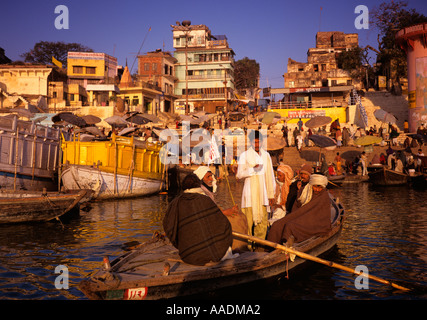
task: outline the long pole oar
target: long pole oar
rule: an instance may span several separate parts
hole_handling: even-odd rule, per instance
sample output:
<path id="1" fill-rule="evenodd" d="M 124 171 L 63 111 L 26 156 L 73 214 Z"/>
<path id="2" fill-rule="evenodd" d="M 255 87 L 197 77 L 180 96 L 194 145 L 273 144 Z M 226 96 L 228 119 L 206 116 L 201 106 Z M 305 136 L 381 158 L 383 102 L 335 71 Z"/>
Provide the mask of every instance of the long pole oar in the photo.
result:
<path id="1" fill-rule="evenodd" d="M 362 272 L 358 272 L 352 268 L 347 267 L 336 263 L 313 256 L 287 247 L 270 241 L 261 239 L 256 237 L 239 233 L 233 231 L 232 234 L 236 237 L 241 239 L 248 240 L 267 246 L 293 254 L 307 260 L 309 260 L 326 265 L 327 266 L 339 269 L 345 271 L 349 272 L 356 275 L 361 275 L 368 278 L 381 283 L 389 285 L 393 287 L 401 290 L 410 291 L 410 289 L 396 284 L 389 281 L 372 275 L 366 274 Z"/>
<path id="2" fill-rule="evenodd" d="M 235 204 L 234 197 L 233 197 L 230 185 L 228 178 L 228 171 L 226 171 L 226 169 L 224 165 L 225 164 L 221 164 L 223 168 L 224 173 L 228 187 L 229 192 L 233 203 L 233 207 Z"/>

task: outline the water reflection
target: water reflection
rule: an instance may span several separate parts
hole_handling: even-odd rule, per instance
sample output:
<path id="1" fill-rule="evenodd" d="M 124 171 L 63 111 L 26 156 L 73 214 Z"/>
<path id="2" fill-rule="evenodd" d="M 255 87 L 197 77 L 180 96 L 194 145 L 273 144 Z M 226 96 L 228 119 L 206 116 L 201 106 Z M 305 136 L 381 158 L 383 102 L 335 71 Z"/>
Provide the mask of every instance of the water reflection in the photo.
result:
<path id="1" fill-rule="evenodd" d="M 427 252 L 427 220 L 425 198 L 427 193 L 404 187 L 384 188 L 374 188 L 365 182 L 331 190 L 340 200 L 348 212 L 341 238 L 327 259 L 348 266 L 367 265 L 371 274 L 412 287 L 422 288 L 412 293 L 401 292 L 370 281 L 370 290 L 355 290 L 354 277 L 342 271 L 319 265 L 312 264 L 302 277 L 287 279 L 283 278 L 268 282 L 268 293 L 262 298 L 269 299 L 426 299 L 427 277 L 425 271 Z M 123 253 L 121 247 L 123 243 L 134 240 L 145 241 L 156 231 L 161 230 L 163 215 L 173 195 L 157 195 L 149 197 L 118 201 L 95 202 L 87 212 L 82 211 L 79 217 L 61 223 L 55 222 L 0 226 L 0 299 L 86 299 L 77 288 L 78 283 L 91 272 L 101 266 L 102 256 L 107 255 L 113 258 Z M 242 185 L 231 178 L 232 200 L 226 181 L 219 183 L 217 201 L 222 208 L 231 207 L 234 203 L 240 204 Z M 219 297 L 259 299 L 259 286 L 267 284 L 259 283 L 250 289 L 225 290 Z M 70 278 L 69 290 L 57 290 L 54 285 L 56 275 L 54 271 L 59 264 L 68 266 Z"/>

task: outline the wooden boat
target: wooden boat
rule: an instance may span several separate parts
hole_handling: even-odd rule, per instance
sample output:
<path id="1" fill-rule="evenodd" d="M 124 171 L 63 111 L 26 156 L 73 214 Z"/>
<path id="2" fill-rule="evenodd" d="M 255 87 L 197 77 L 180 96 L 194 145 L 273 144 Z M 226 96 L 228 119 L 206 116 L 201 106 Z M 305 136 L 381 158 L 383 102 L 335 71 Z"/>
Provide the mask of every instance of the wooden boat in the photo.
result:
<path id="1" fill-rule="evenodd" d="M 59 159 L 59 149 L 61 130 L 44 126 L 28 121 L 20 121 L 16 116 L 12 117 L 7 116 L 5 117 L 0 117 L 0 143 L 1 147 L 0 158 L 0 187 L 15 190 L 28 190 L 32 191 L 41 190 L 45 188 L 49 191 L 53 191 L 58 189 L 57 174 Z"/>
<path id="2" fill-rule="evenodd" d="M 288 259 L 288 255 L 278 249 L 271 252 L 245 252 L 235 258 L 200 266 L 186 264 L 180 259 L 177 249 L 173 247 L 167 239 L 158 236 L 117 258 L 110 263 L 108 258 L 104 258 L 104 268 L 96 272 L 93 276 L 82 281 L 79 285 L 80 290 L 91 299 L 127 299 L 150 300 L 174 298 L 211 292 L 218 289 L 250 283 L 257 280 L 275 277 L 287 272 L 292 273 L 307 260 L 297 257 L 293 261 Z M 300 243 L 294 244 L 294 249 L 314 256 L 318 256 L 326 252 L 336 244 L 343 226 L 344 210 L 341 205 L 334 203 L 334 207 L 337 213 L 330 232 L 326 235 L 313 237 Z"/>
<path id="3" fill-rule="evenodd" d="M 327 176 L 328 180 L 328 188 L 333 188 L 342 184 L 346 178 L 346 176 L 345 174 L 337 175 L 332 175 L 332 176 L 328 174 Z"/>
<path id="4" fill-rule="evenodd" d="M 83 199 L 88 196 L 88 190 L 81 190 L 64 193 L 40 191 L 41 192 L 19 191 L 9 190 L 11 191 L 0 190 L 0 224 L 11 223 L 34 222 L 48 221 L 57 218 L 78 207 L 78 206 Z"/>
<path id="5" fill-rule="evenodd" d="M 110 141 L 90 141 L 84 142 L 77 139 L 62 142 L 64 168 L 61 175 L 63 185 L 66 190 L 81 189 L 90 189 L 94 191 L 93 199 L 106 199 L 135 197 L 147 195 L 159 192 L 162 186 L 165 167 L 160 160 L 160 152 L 162 145 L 154 143 L 138 141 L 132 137 L 119 137 L 114 135 Z"/>
<path id="6" fill-rule="evenodd" d="M 382 168 L 372 172 L 368 172 L 369 177 L 369 181 L 373 183 L 375 185 L 383 186 L 398 185 L 402 185 L 407 183 L 408 179 L 408 175 L 403 173 L 388 169 L 384 166 Z"/>

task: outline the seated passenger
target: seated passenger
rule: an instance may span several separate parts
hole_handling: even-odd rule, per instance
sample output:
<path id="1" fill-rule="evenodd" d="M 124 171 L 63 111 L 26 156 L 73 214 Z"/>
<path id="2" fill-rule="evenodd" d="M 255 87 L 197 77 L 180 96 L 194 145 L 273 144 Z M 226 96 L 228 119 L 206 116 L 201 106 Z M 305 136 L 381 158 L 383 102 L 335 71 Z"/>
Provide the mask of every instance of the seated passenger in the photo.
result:
<path id="1" fill-rule="evenodd" d="M 201 181 L 201 188 L 207 196 L 208 196 L 216 203 L 214 194 L 215 194 L 217 188 L 216 184 L 216 180 L 209 167 L 205 166 L 199 166 L 194 172 Z M 221 209 L 222 213 L 226 216 L 230 223 L 233 231 L 238 232 L 244 234 L 248 234 L 248 225 L 246 216 L 240 211 L 237 205 L 230 208 L 223 210 Z M 248 251 L 248 245 L 247 241 L 237 240 L 239 239 L 233 239 L 232 248 L 233 252 L 239 252 Z"/>
<path id="2" fill-rule="evenodd" d="M 181 259 L 187 263 L 197 265 L 204 265 L 210 262 L 217 262 L 227 257 L 231 252 L 231 247 L 233 239 L 231 226 L 228 220 L 215 203 L 207 196 L 201 188 L 201 181 L 195 174 L 191 173 L 185 177 L 182 183 L 183 192 L 170 203 L 167 209 L 163 222 L 163 227 L 166 235 L 174 246 L 178 249 Z"/>
<path id="3" fill-rule="evenodd" d="M 294 177 L 294 173 L 291 167 L 283 164 L 278 166 L 277 170 L 276 187 L 274 202 L 274 204 L 271 209 L 273 213 L 271 218 L 268 222 L 273 223 L 277 220 L 284 217 L 286 214 L 286 203 L 293 177 Z"/>
<path id="4" fill-rule="evenodd" d="M 299 200 L 300 204 L 292 213 L 277 221 L 273 224 L 266 239 L 280 244 L 285 243 L 292 235 L 295 242 L 301 242 L 313 236 L 327 234 L 331 229 L 331 200 L 328 192 L 326 188 L 328 181 L 327 177 L 317 174 L 310 175 L 309 187 L 305 189 Z"/>

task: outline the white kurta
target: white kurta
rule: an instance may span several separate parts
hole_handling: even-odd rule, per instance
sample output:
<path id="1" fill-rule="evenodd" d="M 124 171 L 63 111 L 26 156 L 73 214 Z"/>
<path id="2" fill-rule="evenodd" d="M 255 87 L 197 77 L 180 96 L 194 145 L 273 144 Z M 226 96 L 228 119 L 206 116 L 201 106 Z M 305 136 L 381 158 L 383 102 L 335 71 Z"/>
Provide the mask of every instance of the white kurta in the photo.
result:
<path id="1" fill-rule="evenodd" d="M 239 156 L 238 168 L 236 178 L 241 179 L 245 179 L 242 195 L 241 207 L 244 208 L 252 207 L 252 196 L 257 196 L 252 194 L 251 187 L 250 177 L 257 175 L 259 178 L 259 184 L 260 194 L 258 195 L 260 203 L 265 206 L 269 205 L 268 198 L 274 198 L 275 185 L 275 181 L 271 158 L 268 152 L 262 149 L 261 150 L 261 156 L 252 148 L 250 148 Z M 253 168 L 258 164 L 262 165 L 261 170 L 257 171 Z"/>

